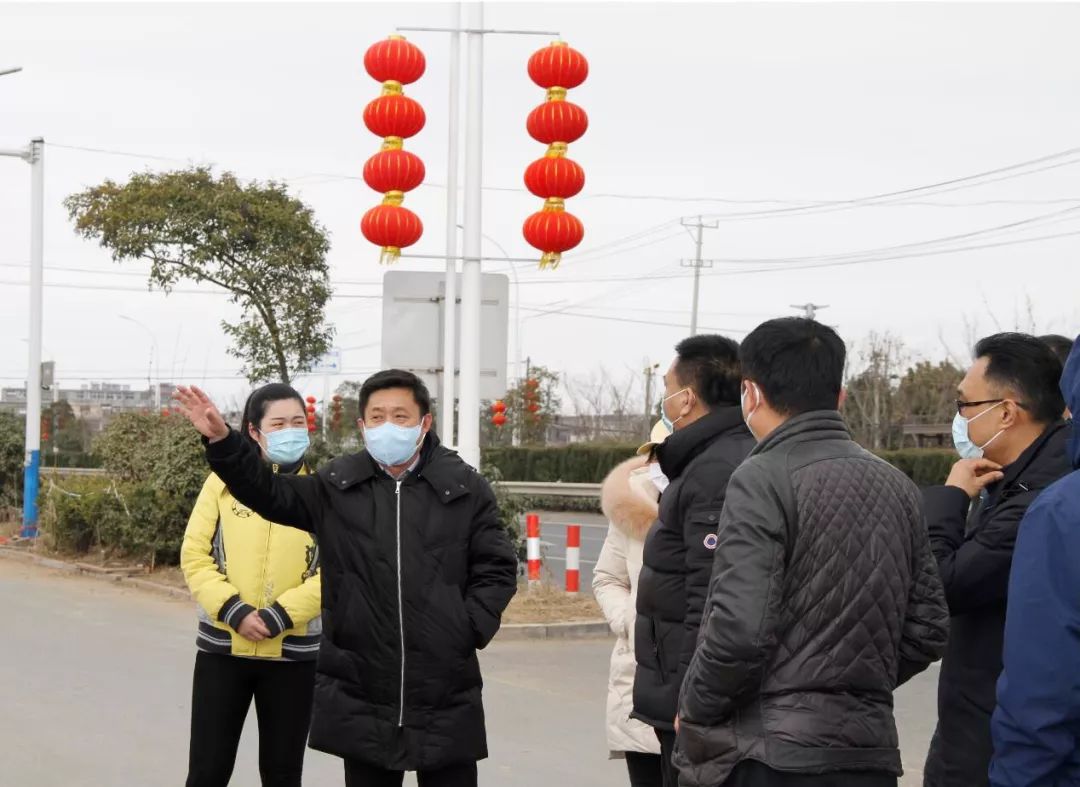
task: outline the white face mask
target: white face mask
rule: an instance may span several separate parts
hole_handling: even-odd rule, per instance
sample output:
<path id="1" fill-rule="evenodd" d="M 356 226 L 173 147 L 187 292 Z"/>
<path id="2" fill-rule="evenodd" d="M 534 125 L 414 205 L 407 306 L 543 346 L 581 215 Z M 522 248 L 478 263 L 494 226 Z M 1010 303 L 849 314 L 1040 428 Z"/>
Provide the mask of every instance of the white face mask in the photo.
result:
<path id="1" fill-rule="evenodd" d="M 761 401 L 761 393 L 757 384 L 753 382 L 749 382 L 749 386 L 753 388 L 756 398 L 756 403 L 749 413 L 745 413 L 745 403 L 749 388 L 743 388 L 740 394 L 740 404 L 744 412 L 744 421 L 752 436 L 757 440 L 750 422 L 760 405 Z"/>
<path id="2" fill-rule="evenodd" d="M 663 493 L 670 483 L 669 480 L 663 472 L 659 462 L 654 462 L 648 465 L 648 474 L 651 481 L 659 492 Z"/>

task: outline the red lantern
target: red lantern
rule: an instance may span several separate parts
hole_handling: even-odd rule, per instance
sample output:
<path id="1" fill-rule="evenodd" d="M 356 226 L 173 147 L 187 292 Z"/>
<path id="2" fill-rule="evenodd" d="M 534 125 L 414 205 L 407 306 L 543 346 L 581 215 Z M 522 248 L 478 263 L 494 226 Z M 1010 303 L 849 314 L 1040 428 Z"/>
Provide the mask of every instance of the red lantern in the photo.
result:
<path id="1" fill-rule="evenodd" d="M 423 225 L 418 216 L 410 210 L 394 204 L 382 204 L 367 211 L 361 220 L 361 230 L 364 236 L 369 242 L 382 247 L 381 262 L 391 262 L 399 256 L 402 249 L 415 244 L 422 235 Z"/>
<path id="2" fill-rule="evenodd" d="M 539 86 L 548 89 L 555 87 L 570 89 L 577 87 L 583 83 L 588 75 L 588 62 L 582 54 L 570 47 L 564 42 L 558 41 L 533 54 L 528 63 L 528 72 L 531 79 Z"/>
<path id="3" fill-rule="evenodd" d="M 492 418 L 493 425 L 497 428 L 502 428 L 506 424 L 508 419 L 506 415 L 502 413 L 496 413 Z"/>
<path id="4" fill-rule="evenodd" d="M 413 244 L 420 238 L 424 226 L 415 214 L 401 206 L 405 193 L 418 187 L 426 176 L 423 162 L 415 154 L 402 150 L 404 140 L 421 132 L 426 122 L 425 113 L 418 102 L 402 94 L 402 86 L 416 81 L 423 75 L 426 66 L 423 52 L 400 36 L 393 35 L 371 46 L 364 56 L 365 68 L 372 77 L 383 83 L 383 94 L 368 104 L 363 113 L 365 126 L 373 133 L 383 138 L 382 150 L 365 162 L 363 178 L 370 187 L 384 195 L 382 204 L 368 211 L 361 220 L 361 230 L 366 239 L 382 247 L 380 262 L 387 263 L 395 261 L 403 248 Z"/>
<path id="5" fill-rule="evenodd" d="M 507 409 L 506 405 L 503 401 L 499 400 L 491 404 L 491 409 L 493 413 L 504 413 Z"/>
<path id="6" fill-rule="evenodd" d="M 534 389 L 538 388 L 540 384 L 539 380 L 535 378 L 528 378 L 525 385 L 529 388 Z"/>
<path id="7" fill-rule="evenodd" d="M 525 172 L 524 181 L 529 191 L 537 197 L 568 199 L 579 193 L 584 188 L 585 176 L 583 168 L 575 162 L 562 156 L 546 156 L 532 163 Z"/>
<path id="8" fill-rule="evenodd" d="M 556 268 L 561 260 L 561 254 L 579 245 L 584 236 L 584 228 L 581 221 L 561 207 L 546 205 L 544 210 L 533 214 L 526 219 L 523 228 L 524 237 L 533 247 L 544 252 L 541 258 L 540 267 L 545 268 L 549 267 Z"/>
<path id="9" fill-rule="evenodd" d="M 425 176 L 425 168 L 421 159 L 413 153 L 398 149 L 389 149 L 378 152 L 366 162 L 363 172 L 364 182 L 376 192 L 407 192 L 416 188 L 422 183 Z"/>
<path id="10" fill-rule="evenodd" d="M 400 140 L 414 136 L 422 130 L 426 122 L 426 116 L 420 104 L 413 99 L 403 95 L 387 94 L 374 99 L 365 107 L 363 115 L 365 125 L 374 134 L 388 139 L 386 145 L 400 147 Z"/>
<path id="11" fill-rule="evenodd" d="M 562 101 L 549 101 L 535 108 L 529 115 L 526 122 L 526 127 L 530 136 L 539 142 L 549 145 L 559 142 L 570 144 L 581 138 L 588 129 L 588 118 L 586 113 L 580 106 L 564 100 Z"/>
<path id="12" fill-rule="evenodd" d="M 419 48 L 402 37 L 396 35 L 372 45 L 366 52 L 364 58 L 365 69 L 372 78 L 384 83 L 396 83 L 397 90 L 402 85 L 413 83 L 423 75 L 426 65 L 425 57 Z"/>
<path id="13" fill-rule="evenodd" d="M 527 407 L 527 410 L 531 413 L 538 413 L 541 408 L 539 404 L 535 402 L 531 402 Z"/>
<path id="14" fill-rule="evenodd" d="M 316 397 L 314 396 L 307 396 L 305 400 L 308 404 L 309 405 L 314 405 L 317 401 Z"/>
<path id="15" fill-rule="evenodd" d="M 580 220 L 565 211 L 564 200 L 578 194 L 584 188 L 585 178 L 583 169 L 575 162 L 565 158 L 568 145 L 578 140 L 588 128 L 588 119 L 584 110 L 566 100 L 567 90 L 579 86 L 588 77 L 588 63 L 581 54 L 562 42 L 557 42 L 533 54 L 528 63 L 529 75 L 535 83 L 547 89 L 547 101 L 532 111 L 526 121 L 527 132 L 535 139 L 549 146 L 546 157 L 532 163 L 526 170 L 525 183 L 531 193 L 546 200 L 543 210 L 528 217 L 523 225 L 523 233 L 528 242 L 542 252 L 540 268 L 558 267 L 562 253 L 577 246 L 584 237 L 584 227 Z"/>

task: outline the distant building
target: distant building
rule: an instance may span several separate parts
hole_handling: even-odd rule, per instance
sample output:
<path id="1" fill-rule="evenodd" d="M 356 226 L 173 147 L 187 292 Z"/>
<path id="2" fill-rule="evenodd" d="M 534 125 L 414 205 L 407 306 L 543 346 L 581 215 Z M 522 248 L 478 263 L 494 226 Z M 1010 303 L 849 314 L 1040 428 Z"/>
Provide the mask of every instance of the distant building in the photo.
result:
<path id="1" fill-rule="evenodd" d="M 77 388 L 64 388 L 43 391 L 42 406 L 47 408 L 53 401 L 67 401 L 77 418 L 86 422 L 93 432 L 99 432 L 117 413 L 143 410 L 148 411 L 155 409 L 159 401 L 162 407 L 168 407 L 176 385 L 169 383 L 159 383 L 157 388 L 133 389 L 130 385 L 104 382 L 93 382 Z M 0 388 L 0 410 L 25 415 L 26 407 L 26 386 Z"/>

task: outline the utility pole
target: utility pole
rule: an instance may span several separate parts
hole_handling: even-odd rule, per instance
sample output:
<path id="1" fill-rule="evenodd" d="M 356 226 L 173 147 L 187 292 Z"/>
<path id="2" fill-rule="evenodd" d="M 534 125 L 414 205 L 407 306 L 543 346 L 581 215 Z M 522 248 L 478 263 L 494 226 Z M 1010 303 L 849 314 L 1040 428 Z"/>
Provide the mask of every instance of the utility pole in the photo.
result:
<path id="1" fill-rule="evenodd" d="M 37 502 L 40 480 L 40 460 L 42 387 L 41 382 L 43 289 L 44 139 L 34 138 L 25 149 L 9 150 L 0 149 L 0 156 L 20 158 L 31 165 L 31 224 L 29 330 L 28 343 L 29 347 L 26 398 L 25 453 L 22 538 L 35 538 L 38 534 L 38 511 Z"/>
<path id="2" fill-rule="evenodd" d="M 439 400 L 439 430 L 442 441 L 449 447 L 456 446 L 455 425 L 455 409 L 457 394 L 457 339 L 456 330 L 458 293 L 457 289 L 458 221 L 458 139 L 460 128 L 460 100 L 459 96 L 461 33 L 456 30 L 450 34 L 449 124 L 446 219 L 446 278 L 444 294 L 444 334 L 442 388 Z M 462 6 L 460 2 L 456 3 L 455 25 L 461 27 Z"/>
<path id="3" fill-rule="evenodd" d="M 659 363 L 651 364 L 646 360 L 646 366 L 644 370 L 645 378 L 645 414 L 644 429 L 647 441 L 651 433 L 652 422 L 653 414 L 653 390 L 654 374 L 659 367 Z"/>
<path id="4" fill-rule="evenodd" d="M 681 260 L 682 267 L 690 267 L 694 269 L 692 308 L 690 330 L 691 337 L 697 335 L 698 328 L 699 297 L 701 269 L 705 267 L 713 267 L 713 260 L 702 260 L 703 229 L 708 228 L 715 229 L 719 227 L 719 222 L 704 223 L 700 214 L 693 223 L 683 218 L 681 222 L 684 227 L 696 229 L 695 240 L 695 256 L 693 260 Z"/>
<path id="5" fill-rule="evenodd" d="M 818 310 L 828 308 L 828 305 L 820 305 L 809 302 L 804 304 L 795 304 L 791 305 L 791 308 L 803 311 L 804 318 L 810 320 L 816 320 L 816 315 Z"/>
<path id="6" fill-rule="evenodd" d="M 480 358 L 482 271 L 482 242 L 483 70 L 484 36 L 492 34 L 559 36 L 558 32 L 531 30 L 500 30 L 484 28 L 483 2 L 469 2 L 457 7 L 459 26 L 451 28 L 427 27 L 397 27 L 398 31 L 448 33 L 457 36 L 464 33 L 465 67 L 465 90 L 463 178 L 463 240 L 460 303 L 460 376 L 458 380 L 458 438 L 456 444 L 460 456 L 470 465 L 480 468 Z M 443 358 L 444 378 L 453 385 L 454 364 Z M 451 82 L 451 101 L 458 90 Z M 448 309 L 457 304 L 447 295 Z M 451 79 L 456 80 L 459 75 L 451 68 Z M 454 147 L 457 141 L 451 137 L 449 144 Z M 451 407 L 454 402 L 444 393 Z M 451 261 L 447 260 L 448 274 Z M 448 205 L 448 218 L 452 208 Z M 452 219 L 448 224 L 457 225 Z"/>

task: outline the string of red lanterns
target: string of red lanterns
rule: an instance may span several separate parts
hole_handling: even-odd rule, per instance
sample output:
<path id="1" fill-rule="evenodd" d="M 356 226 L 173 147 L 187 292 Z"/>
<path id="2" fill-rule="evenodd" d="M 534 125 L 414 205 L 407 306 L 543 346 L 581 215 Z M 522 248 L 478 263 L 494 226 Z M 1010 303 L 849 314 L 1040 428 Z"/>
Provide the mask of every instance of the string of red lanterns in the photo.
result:
<path id="1" fill-rule="evenodd" d="M 528 115 L 526 126 L 531 137 L 548 146 L 545 156 L 529 165 L 524 175 L 525 185 L 532 194 L 545 200 L 542 210 L 531 215 L 524 222 L 523 233 L 527 242 L 542 252 L 539 268 L 558 267 L 562 253 L 579 245 L 584 237 L 584 226 L 579 219 L 565 210 L 565 200 L 577 195 L 584 188 L 585 174 L 581 166 L 566 157 L 568 146 L 582 137 L 588 128 L 588 117 L 581 107 L 566 100 L 567 91 L 580 86 L 588 76 L 588 63 L 584 56 L 560 40 L 534 53 L 528 63 L 528 73 L 533 82 L 547 90 L 547 100 Z"/>
<path id="2" fill-rule="evenodd" d="M 395 263 L 403 249 L 416 243 L 422 235 L 423 226 L 419 216 L 401 205 L 406 193 L 418 187 L 424 180 L 425 168 L 421 158 L 403 148 L 404 140 L 416 135 L 424 127 L 426 120 L 424 110 L 417 101 L 403 94 L 403 86 L 417 81 L 425 71 L 426 61 L 420 49 L 400 36 L 393 35 L 369 47 L 364 58 L 365 69 L 371 77 L 382 83 L 382 94 L 367 105 L 363 114 L 364 123 L 371 132 L 383 138 L 382 148 L 365 163 L 363 177 L 366 184 L 374 190 L 385 195 L 382 203 L 366 212 L 361 221 L 361 231 L 367 240 L 382 248 L 380 263 Z"/>

